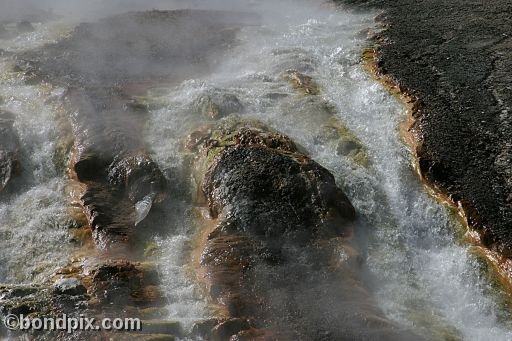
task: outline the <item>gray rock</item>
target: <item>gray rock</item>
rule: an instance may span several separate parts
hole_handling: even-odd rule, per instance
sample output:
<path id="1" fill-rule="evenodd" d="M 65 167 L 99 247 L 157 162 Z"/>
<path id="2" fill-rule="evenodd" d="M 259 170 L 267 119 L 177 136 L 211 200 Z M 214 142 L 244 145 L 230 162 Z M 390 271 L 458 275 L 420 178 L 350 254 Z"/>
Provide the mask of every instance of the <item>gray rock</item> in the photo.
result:
<path id="1" fill-rule="evenodd" d="M 87 293 L 86 289 L 78 278 L 63 278 L 65 279 L 60 279 L 55 282 L 55 294 L 62 294 L 66 295 L 75 296 L 82 295 Z"/>

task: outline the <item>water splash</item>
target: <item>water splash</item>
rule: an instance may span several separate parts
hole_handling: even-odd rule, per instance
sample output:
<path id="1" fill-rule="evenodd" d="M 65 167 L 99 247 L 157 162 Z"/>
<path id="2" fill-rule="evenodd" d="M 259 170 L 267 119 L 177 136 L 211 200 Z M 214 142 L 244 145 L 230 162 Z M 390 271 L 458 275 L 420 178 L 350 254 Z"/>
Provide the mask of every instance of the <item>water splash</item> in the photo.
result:
<path id="1" fill-rule="evenodd" d="M 64 192 L 65 183 L 56 170 L 53 162 L 57 129 L 55 114 L 57 108 L 52 100 L 62 95 L 64 89 L 54 88 L 44 85 L 34 86 L 26 85 L 21 74 L 14 69 L 10 59 L 4 56 L 0 61 L 0 89 L 1 107 L 12 112 L 15 117 L 14 127 L 20 139 L 20 153 L 22 173 L 11 193 L 0 193 L 0 283 L 18 283 L 43 282 L 61 266 L 65 264 L 70 247 L 69 238 L 67 204 Z M 59 37 L 64 32 L 37 24 L 35 32 L 19 35 L 7 41 L 2 41 L 2 47 L 12 51 L 19 51 L 39 47 Z"/>
<path id="2" fill-rule="evenodd" d="M 195 100 L 206 93 L 219 92 L 236 96 L 244 108 L 242 115 L 259 119 L 287 134 L 301 145 L 313 158 L 333 172 L 339 184 L 349 196 L 360 215 L 360 227 L 370 234 L 368 245 L 368 281 L 381 307 L 390 318 L 436 339 L 512 340 L 510 328 L 502 322 L 504 314 L 490 293 L 489 284 L 480 274 L 475 257 L 468 246 L 460 244 L 453 232 L 460 228 L 447 211 L 426 194 L 411 170 L 411 152 L 400 142 L 397 126 L 404 117 L 404 107 L 362 70 L 359 64 L 359 50 L 364 44 L 364 31 L 373 25 L 373 14 L 352 14 L 310 1 L 223 1 L 173 1 L 167 6 L 248 10 L 261 14 L 262 24 L 245 27 L 238 33 L 239 45 L 224 56 L 210 76 L 186 81 L 174 87 L 155 89 L 148 93 L 152 107 L 146 133 L 148 143 L 154 151 L 155 158 L 170 177 L 175 177 L 177 190 L 187 185 L 186 171 L 187 159 L 182 152 L 184 136 L 200 119 L 192 109 Z M 24 175 L 27 186 L 17 194 L 0 202 L 0 280 L 13 282 L 42 281 L 67 259 L 67 231 L 64 186 L 51 161 L 55 138 L 55 110 L 50 99 L 61 95 L 62 89 L 25 85 L 8 60 L 2 57 L 0 61 L 0 96 L 4 107 L 17 114 L 16 127 L 27 155 Z M 155 239 L 159 252 L 160 273 L 169 301 L 170 317 L 190 326 L 194 321 L 208 317 L 208 308 L 187 267 L 191 241 L 195 228 L 189 202 L 185 198 L 189 193 L 179 193 L 173 204 L 172 219 L 161 228 L 169 233 Z M 370 167 L 362 167 L 349 157 L 338 154 L 336 145 L 321 142 L 317 138 L 326 119 L 324 103 L 335 108 L 336 117 L 367 146 Z M 35 25 L 36 30 L 1 42 L 4 50 L 18 52 L 38 47 L 62 37 L 73 26 L 67 22 L 52 22 Z M 282 75 L 291 68 L 311 75 L 321 88 L 321 97 L 311 101 L 290 87 Z M 141 202 L 141 218 L 148 207 Z M 131 9 L 142 6 L 131 0 Z M 97 7 L 91 13 L 101 14 Z"/>
<path id="3" fill-rule="evenodd" d="M 368 281 L 381 307 L 390 318 L 434 339 L 486 340 L 491 337 L 496 340 L 509 340 L 512 333 L 498 318 L 500 307 L 486 289 L 487 283 L 480 276 L 469 246 L 461 245 L 453 232 L 462 229 L 446 209 L 427 195 L 411 168 L 411 152 L 400 141 L 398 126 L 405 116 L 405 110 L 401 103 L 365 73 L 359 63 L 359 51 L 365 43 L 363 31 L 373 26 L 373 14 L 351 14 L 300 2 L 281 3 L 259 2 L 250 9 L 263 14 L 263 25 L 243 28 L 238 37 L 240 45 L 226 57 L 209 77 L 187 81 L 160 94 L 158 98 L 160 109 L 154 111 L 146 133 L 160 163 L 174 169 L 182 167 L 185 161 L 175 147 L 183 143 L 184 133 L 200 119 L 190 111 L 195 98 L 208 91 L 221 91 L 236 96 L 244 106 L 242 115 L 259 119 L 288 135 L 306 149 L 311 156 L 334 173 L 338 183 L 349 195 L 360 215 L 360 225 L 370 236 L 368 243 Z M 351 159 L 338 153 L 335 145 L 319 143 L 317 138 L 326 119 L 319 112 L 323 104 L 314 101 L 321 101 L 335 108 L 336 116 L 367 146 L 371 167 L 361 167 Z M 306 73 L 319 83 L 322 90 L 322 97 L 311 101 L 298 94 L 282 77 L 288 68 Z M 175 245 L 177 238 L 184 244 L 190 239 L 174 236 L 161 245 Z M 281 17 L 276 21 L 272 14 L 278 6 Z M 170 281 L 168 291 L 174 288 Z"/>

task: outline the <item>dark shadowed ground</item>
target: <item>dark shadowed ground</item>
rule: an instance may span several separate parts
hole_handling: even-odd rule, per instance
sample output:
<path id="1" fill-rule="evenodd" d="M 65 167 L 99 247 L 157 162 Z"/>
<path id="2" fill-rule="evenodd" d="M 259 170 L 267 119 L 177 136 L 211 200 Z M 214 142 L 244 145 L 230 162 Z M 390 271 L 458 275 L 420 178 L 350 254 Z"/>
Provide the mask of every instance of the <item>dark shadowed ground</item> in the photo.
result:
<path id="1" fill-rule="evenodd" d="M 426 180 L 463 207 L 468 216 L 469 224 L 479 232 L 485 245 L 509 255 L 512 245 L 512 119 L 510 111 L 512 104 L 512 2 L 506 1 L 431 0 L 427 1 L 405 0 L 347 0 L 338 2 L 358 7 L 383 9 L 385 13 L 377 19 L 386 25 L 386 30 L 376 38 L 380 41 L 378 53 L 380 71 L 386 73 L 405 91 L 419 99 L 417 109 L 414 114 L 419 135 L 419 144 L 416 151 L 421 171 Z"/>

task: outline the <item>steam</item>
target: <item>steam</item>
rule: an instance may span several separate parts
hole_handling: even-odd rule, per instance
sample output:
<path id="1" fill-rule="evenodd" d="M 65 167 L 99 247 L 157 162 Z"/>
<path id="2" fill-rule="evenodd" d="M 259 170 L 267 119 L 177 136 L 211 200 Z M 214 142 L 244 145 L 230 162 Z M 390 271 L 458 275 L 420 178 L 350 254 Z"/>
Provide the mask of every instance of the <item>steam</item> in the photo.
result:
<path id="1" fill-rule="evenodd" d="M 261 120 L 287 134 L 306 149 L 313 158 L 334 173 L 340 186 L 349 194 L 361 217 L 361 229 L 366 228 L 374 238 L 369 241 L 369 279 L 381 308 L 395 321 L 431 333 L 448 326 L 448 336 L 482 340 L 487 335 L 497 340 L 510 339 L 510 331 L 499 322 L 496 304 L 485 293 L 477 272 L 472 270 L 469 250 L 458 246 L 448 231 L 454 227 L 445 210 L 427 196 L 409 170 L 409 152 L 399 143 L 396 127 L 403 114 L 401 106 L 362 71 L 358 63 L 360 47 L 366 42 L 358 33 L 373 25 L 373 14 L 351 14 L 339 12 L 320 1 L 165 0 L 0 0 L 0 27 L 16 32 L 16 23 L 26 21 L 36 24 L 34 33 L 19 33 L 11 39 L 0 38 L 1 48 L 26 51 L 63 39 L 79 23 L 96 21 L 109 16 L 130 11 L 180 9 L 187 8 L 231 11 L 222 21 L 240 27 L 233 45 L 224 47 L 207 70 L 200 75 L 189 73 L 189 68 L 172 84 L 159 84 L 148 91 L 142 87 L 130 94 L 151 108 L 147 124 L 135 125 L 134 132 L 143 131 L 145 141 L 170 180 L 173 203 L 161 228 L 167 233 L 154 239 L 159 249 L 162 279 L 169 298 L 171 316 L 189 326 L 198 320 L 208 317 L 207 306 L 196 285 L 190 278 L 187 263 L 190 243 L 195 229 L 191 208 L 187 160 L 181 149 L 185 135 L 203 119 L 191 110 L 194 100 L 208 93 L 218 92 L 236 96 L 244 108 L 240 114 Z M 11 200 L 0 202 L 0 281 L 24 282 L 43 281 L 66 259 L 67 231 L 63 180 L 51 164 L 58 126 L 52 101 L 63 97 L 63 91 L 51 90 L 39 85 L 25 85 L 20 75 L 12 72 L 11 61 L 0 54 L 0 105 L 16 114 L 16 127 L 28 156 L 23 165 L 33 180 Z M 303 102 L 281 77 L 287 69 L 297 69 L 307 73 L 321 84 L 323 98 L 336 107 L 338 117 L 369 147 L 373 168 L 364 170 L 347 158 L 337 155 L 335 147 L 320 144 L 315 140 L 320 124 L 315 111 Z M 150 69 L 155 74 L 169 72 L 168 66 L 149 63 L 144 58 L 116 66 L 139 75 Z M 136 204 L 137 223 L 143 222 L 151 208 L 152 197 L 146 196 Z M 94 66 L 100 75 L 112 66 L 94 65 L 86 60 L 70 66 L 85 73 Z M 27 264 L 27 259 L 47 260 L 42 270 L 35 264 Z M 95 44 L 83 46 L 92 55 L 101 52 Z M 337 302 L 321 301 L 336 313 Z M 313 321 L 320 317 L 312 310 L 304 312 Z M 191 36 L 180 50 L 190 47 L 195 37 Z M 415 318 L 426 313 L 433 321 Z M 334 282 L 319 282 L 332 290 Z M 275 303 L 285 298 L 276 292 Z M 69 23 L 65 30 L 60 28 L 62 22 Z M 315 304 L 306 298 L 301 304 Z M 204 50 L 207 42 L 195 50 Z"/>

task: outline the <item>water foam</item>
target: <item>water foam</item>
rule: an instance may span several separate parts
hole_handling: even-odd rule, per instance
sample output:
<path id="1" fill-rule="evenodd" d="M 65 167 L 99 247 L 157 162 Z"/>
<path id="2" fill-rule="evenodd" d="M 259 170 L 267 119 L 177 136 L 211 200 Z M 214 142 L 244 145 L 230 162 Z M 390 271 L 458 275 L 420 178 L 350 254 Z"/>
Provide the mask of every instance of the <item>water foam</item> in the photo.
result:
<path id="1" fill-rule="evenodd" d="M 64 193 L 64 179 L 57 174 L 53 161 L 57 131 L 57 125 L 55 121 L 55 106 L 51 99 L 62 95 L 62 89 L 42 85 L 34 86 L 26 85 L 20 73 L 16 72 L 10 59 L 0 57 L 0 96 L 2 100 L 1 107 L 12 112 L 15 116 L 14 128 L 20 139 L 20 154 L 22 174 L 10 194 L 3 193 L 0 202 L 0 283 L 20 283 L 43 282 L 61 266 L 65 264 L 70 246 L 68 232 L 67 202 Z M 10 51 L 22 51 L 39 47 L 58 38 L 64 32 L 50 25 L 35 24 L 36 32 L 22 34 L 11 39 L 2 41 L 2 47 Z"/>
<path id="2" fill-rule="evenodd" d="M 380 306 L 390 318 L 432 338 L 437 339 L 506 340 L 512 337 L 511 330 L 499 320 L 499 306 L 487 289 L 488 283 L 481 278 L 469 246 L 460 243 L 454 233 L 462 228 L 450 215 L 449 211 L 426 194 L 412 170 L 410 150 L 399 141 L 398 125 L 405 115 L 405 110 L 401 103 L 363 71 L 359 62 L 359 50 L 365 43 L 362 32 L 373 25 L 371 14 L 351 14 L 298 1 L 286 1 L 278 4 L 269 2 L 253 3 L 250 9 L 262 14 L 262 25 L 243 28 L 239 34 L 240 45 L 228 53 L 210 76 L 185 82 L 160 94 L 158 101 L 162 107 L 152 111 L 147 134 L 159 162 L 170 171 L 179 170 L 185 162 L 177 147 L 182 145 L 186 133 L 198 118 L 193 116 L 189 109 L 198 94 L 210 91 L 223 91 L 237 96 L 245 107 L 244 115 L 256 118 L 287 134 L 305 148 L 312 157 L 334 173 L 340 186 L 346 191 L 360 214 L 360 224 L 370 235 L 368 246 L 368 281 Z M 313 77 L 321 86 L 323 99 L 336 108 L 337 116 L 367 147 L 371 165 L 368 169 L 355 164 L 349 157 L 337 156 L 335 147 L 318 143 L 315 138 L 324 122 L 281 76 L 288 69 L 296 69 Z M 190 229 L 183 234 L 178 233 L 159 242 L 162 249 L 175 250 L 163 258 L 163 267 L 169 293 L 177 290 L 184 278 L 176 275 L 176 264 L 171 262 L 190 239 Z M 197 304 L 192 315 L 177 308 L 175 318 L 206 315 L 206 307 Z M 188 288 L 186 303 L 194 296 L 188 280 L 182 288 Z"/>

